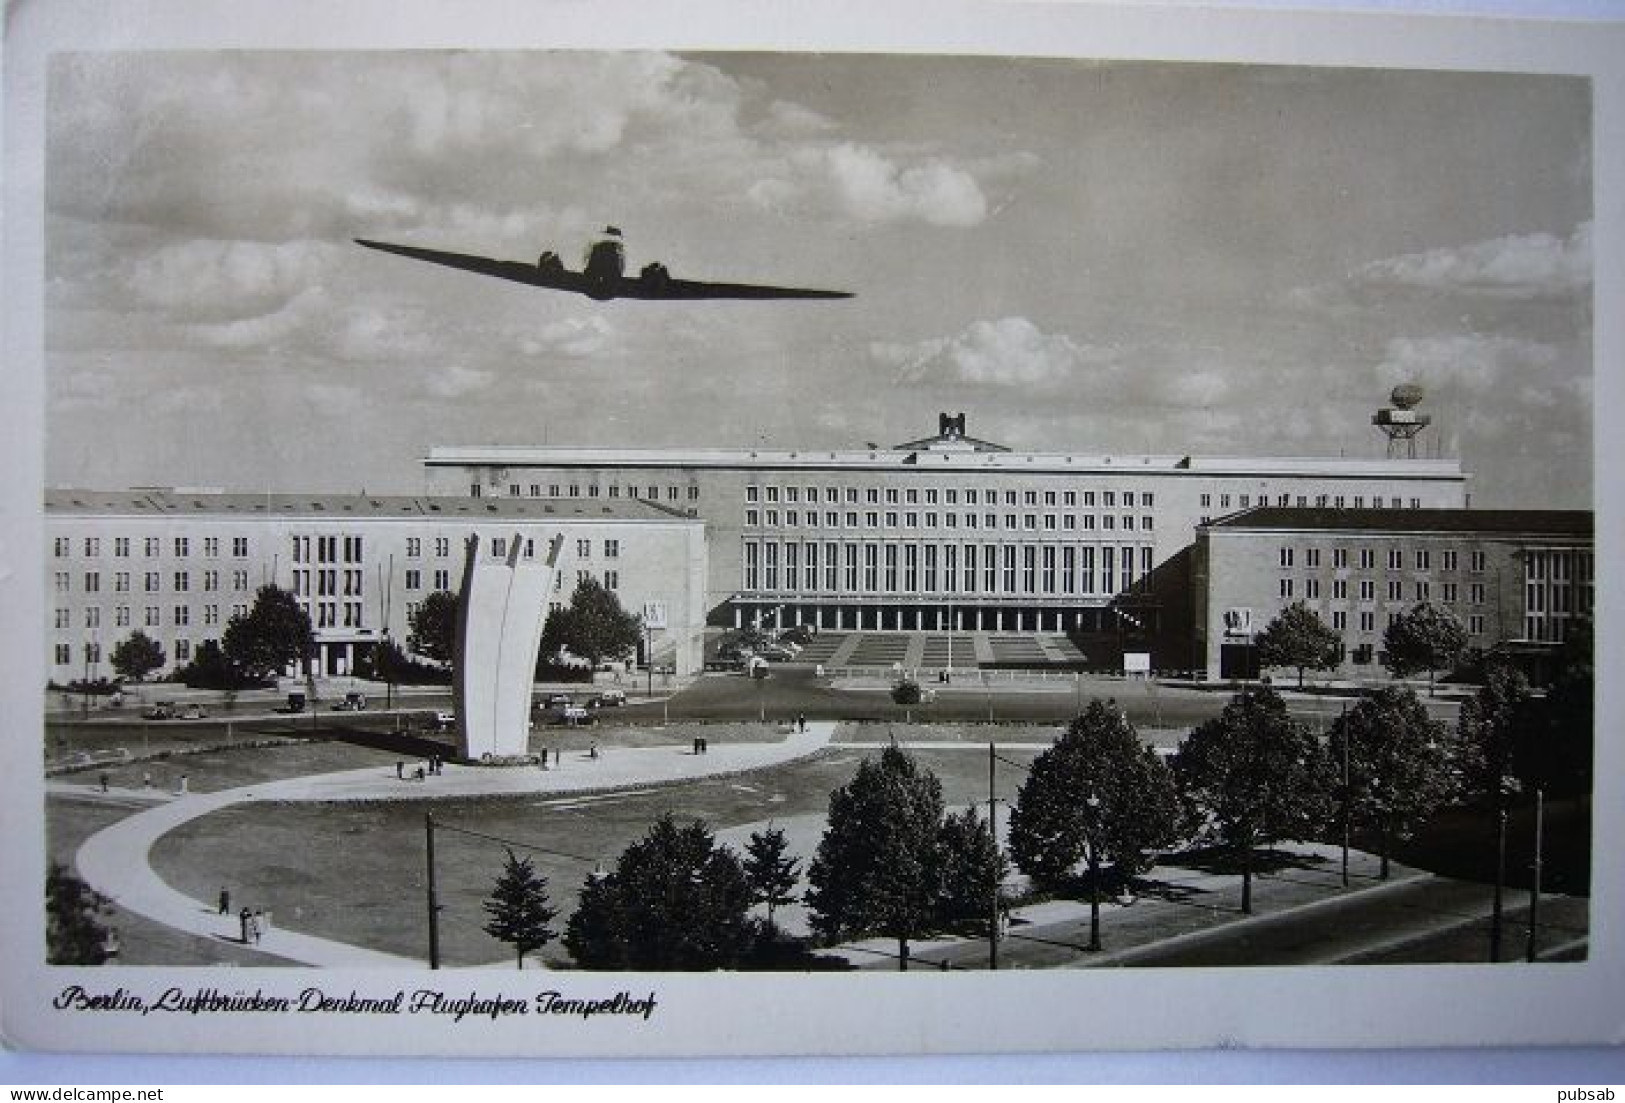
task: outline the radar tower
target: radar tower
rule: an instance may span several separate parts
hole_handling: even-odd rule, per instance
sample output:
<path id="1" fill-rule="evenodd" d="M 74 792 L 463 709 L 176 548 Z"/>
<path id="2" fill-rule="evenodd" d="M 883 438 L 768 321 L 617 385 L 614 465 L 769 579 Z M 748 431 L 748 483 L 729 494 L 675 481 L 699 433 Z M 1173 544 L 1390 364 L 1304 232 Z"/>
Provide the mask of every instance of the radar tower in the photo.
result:
<path id="1" fill-rule="evenodd" d="M 1390 395 L 1391 406 L 1380 408 L 1371 420 L 1388 438 L 1387 458 L 1397 458 L 1403 445 L 1406 459 L 1417 459 L 1416 437 L 1431 424 L 1431 416 L 1415 410 L 1424 396 L 1423 388 L 1415 384 L 1403 384 L 1394 388 Z"/>

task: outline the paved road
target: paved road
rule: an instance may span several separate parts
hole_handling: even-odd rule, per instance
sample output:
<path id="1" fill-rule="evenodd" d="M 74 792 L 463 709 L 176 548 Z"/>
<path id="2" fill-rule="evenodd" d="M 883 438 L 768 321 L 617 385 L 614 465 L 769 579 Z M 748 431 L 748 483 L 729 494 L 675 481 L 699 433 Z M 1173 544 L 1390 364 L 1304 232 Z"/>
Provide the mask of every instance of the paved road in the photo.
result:
<path id="1" fill-rule="evenodd" d="M 1351 897 L 1329 899 L 1319 906 L 1298 909 L 1289 914 L 1261 916 L 1117 954 L 1110 964 L 1167 967 L 1274 966 L 1396 961 L 1488 961 L 1487 921 L 1492 911 L 1492 886 L 1428 875 L 1369 889 Z M 1584 902 L 1565 897 L 1546 900 L 1541 945 L 1553 945 L 1572 940 L 1577 910 L 1583 935 Z M 1522 948 L 1528 912 L 1509 907 L 1504 919 L 1504 960 L 1515 960 Z"/>

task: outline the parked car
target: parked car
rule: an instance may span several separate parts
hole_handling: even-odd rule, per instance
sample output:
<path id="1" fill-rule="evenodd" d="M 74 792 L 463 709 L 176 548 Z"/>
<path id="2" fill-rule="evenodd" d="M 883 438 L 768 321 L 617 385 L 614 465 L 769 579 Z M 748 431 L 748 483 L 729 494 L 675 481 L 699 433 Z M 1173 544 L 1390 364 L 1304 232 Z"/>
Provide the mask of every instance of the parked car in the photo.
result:
<path id="1" fill-rule="evenodd" d="M 589 724 L 593 722 L 593 714 L 586 708 L 575 705 L 569 705 L 557 711 L 556 716 L 559 723 L 567 725 L 584 724 Z"/>
<path id="2" fill-rule="evenodd" d="M 179 713 L 179 718 L 189 720 L 199 720 L 208 718 L 208 712 L 203 706 L 193 703 L 185 706 Z"/>
<path id="3" fill-rule="evenodd" d="M 349 692 L 342 701 L 334 703 L 331 707 L 334 711 L 364 711 L 367 707 L 368 701 L 365 695 L 359 692 Z"/>
<path id="4" fill-rule="evenodd" d="M 600 691 L 588 700 L 587 704 L 589 708 L 621 707 L 625 705 L 627 700 L 625 692 L 619 689 L 605 689 Z"/>
<path id="5" fill-rule="evenodd" d="M 305 710 L 307 703 L 307 695 L 302 692 L 290 692 L 287 697 L 287 705 L 283 711 L 290 713 L 301 713 Z"/>
<path id="6" fill-rule="evenodd" d="M 431 725 L 434 730 L 443 732 L 455 729 L 457 724 L 456 713 L 451 711 L 437 711 L 432 718 Z"/>
<path id="7" fill-rule="evenodd" d="M 574 702 L 570 694 L 560 693 L 554 693 L 547 696 L 540 704 L 538 708 L 543 711 L 568 707 Z"/>
<path id="8" fill-rule="evenodd" d="M 177 714 L 174 702 L 166 701 L 157 701 L 147 710 L 143 714 L 143 718 L 149 720 L 166 720 L 175 718 Z"/>

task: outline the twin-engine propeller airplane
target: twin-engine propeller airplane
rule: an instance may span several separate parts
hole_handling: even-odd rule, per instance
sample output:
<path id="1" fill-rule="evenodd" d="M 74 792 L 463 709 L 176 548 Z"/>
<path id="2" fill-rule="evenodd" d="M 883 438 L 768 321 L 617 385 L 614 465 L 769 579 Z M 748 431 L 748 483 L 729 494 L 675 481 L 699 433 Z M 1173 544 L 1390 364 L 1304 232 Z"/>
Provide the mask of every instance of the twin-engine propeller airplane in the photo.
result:
<path id="1" fill-rule="evenodd" d="M 663 264 L 649 263 L 635 276 L 625 275 L 625 255 L 619 229 L 607 226 L 604 238 L 591 244 L 580 271 L 570 271 L 553 251 L 544 252 L 534 265 L 361 239 L 355 239 L 360 245 L 422 261 L 527 284 L 581 294 L 600 301 L 622 298 L 659 300 L 738 299 L 836 299 L 852 297 L 848 292 L 674 279 Z"/>

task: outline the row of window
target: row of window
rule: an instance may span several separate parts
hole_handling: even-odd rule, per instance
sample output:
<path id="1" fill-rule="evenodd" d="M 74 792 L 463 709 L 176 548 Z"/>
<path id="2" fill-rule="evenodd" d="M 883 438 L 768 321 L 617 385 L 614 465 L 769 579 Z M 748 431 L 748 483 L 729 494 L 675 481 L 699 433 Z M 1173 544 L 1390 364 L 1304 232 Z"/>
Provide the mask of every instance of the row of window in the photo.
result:
<path id="1" fill-rule="evenodd" d="M 815 528 L 918 529 L 955 528 L 996 530 L 1000 528 L 1001 515 L 996 513 L 948 513 L 905 511 L 837 511 L 761 509 L 746 507 L 744 526 L 774 528 L 786 528 Z M 1002 514 L 1004 531 L 1096 531 L 1096 515 L 1015 514 Z M 1153 515 L 1103 515 L 1097 519 L 1101 531 L 1153 531 Z"/>
<path id="2" fill-rule="evenodd" d="M 99 537 L 83 537 L 81 544 L 83 557 L 96 558 L 102 555 L 103 540 Z M 127 558 L 132 555 L 133 537 L 114 537 L 111 542 L 114 557 Z M 199 540 L 204 557 L 215 558 L 221 555 L 222 538 L 217 537 L 205 537 Z M 162 555 L 162 539 L 158 537 L 145 537 L 142 544 L 144 557 L 155 558 Z M 54 557 L 65 558 L 72 554 L 73 538 L 58 535 L 54 540 Z M 190 537 L 179 536 L 172 538 L 173 556 L 189 557 L 193 541 Z M 249 538 L 234 536 L 231 540 L 231 555 L 236 558 L 247 558 L 249 554 Z"/>
<path id="3" fill-rule="evenodd" d="M 1136 587 L 1151 572 L 1152 548 L 1104 545 L 1000 545 L 766 541 L 746 540 L 744 546 L 742 587 L 747 591 L 916 594 L 921 593 L 1088 595 L 1109 595 Z"/>
<path id="4" fill-rule="evenodd" d="M 134 623 L 134 607 L 127 605 L 113 606 L 112 627 L 131 627 Z M 161 627 L 163 623 L 163 606 L 144 606 L 143 627 Z M 102 608 L 93 606 L 83 610 L 83 628 L 95 630 L 102 627 Z M 171 623 L 176 626 L 185 626 L 191 623 L 191 607 L 183 605 L 171 606 Z M 221 624 L 221 606 L 210 604 L 201 607 L 201 624 L 210 625 Z M 72 629 L 72 617 L 70 609 L 55 609 L 55 628 L 59 630 Z M 248 607 L 244 604 L 232 605 L 229 615 L 246 615 Z"/>
<path id="5" fill-rule="evenodd" d="M 1308 508 L 1312 500 L 1314 508 L 1326 508 L 1345 509 L 1350 503 L 1354 509 L 1366 509 L 1366 498 L 1362 495 L 1351 496 L 1322 494 L 1312 496 L 1281 493 L 1276 495 L 1274 504 L 1279 507 Z M 1266 493 L 1256 494 L 1256 503 L 1253 494 L 1234 495 L 1236 505 L 1232 506 L 1232 495 L 1228 493 L 1217 494 L 1205 493 L 1200 495 L 1200 508 L 1212 509 L 1216 498 L 1220 510 L 1251 508 L 1255 504 L 1261 507 L 1270 505 L 1270 496 Z M 1396 509 L 1405 508 L 1406 500 L 1397 496 L 1388 498 L 1388 508 Z M 1384 508 L 1382 495 L 1372 495 L 1370 506 L 1375 509 Z M 1408 500 L 1409 509 L 1421 509 L 1421 499 L 1413 497 Z"/>
<path id="6" fill-rule="evenodd" d="M 316 536 L 296 535 L 291 537 L 294 563 L 359 563 L 363 561 L 363 538 L 358 535 L 322 535 Z"/>
<path id="7" fill-rule="evenodd" d="M 1300 596 L 1309 600 L 1318 600 L 1323 594 L 1322 580 L 1315 578 L 1298 579 L 1283 577 L 1278 580 L 1278 597 L 1289 601 Z M 1408 599 L 1405 592 L 1406 584 L 1401 580 L 1388 580 L 1385 592 L 1387 602 L 1424 602 L 1433 600 L 1433 585 L 1431 580 L 1416 580 L 1411 585 L 1411 595 Z M 1460 595 L 1459 583 L 1442 581 L 1439 585 L 1439 598 L 1444 604 L 1451 605 L 1458 603 Z M 1332 579 L 1329 590 L 1332 600 L 1347 600 L 1350 596 L 1350 579 Z M 1377 587 L 1373 579 L 1358 580 L 1358 601 L 1371 602 L 1376 601 Z M 1476 606 L 1484 605 L 1486 597 L 1485 584 L 1476 582 L 1468 585 L 1468 604 Z"/>
<path id="8" fill-rule="evenodd" d="M 1301 549 L 1304 568 L 1316 569 L 1322 565 L 1321 549 L 1284 546 L 1279 549 L 1278 564 L 1284 568 L 1293 568 Z M 1414 549 L 1411 557 L 1413 570 L 1433 570 L 1433 549 Z M 1439 568 L 1446 572 L 1459 571 L 1460 557 L 1457 550 L 1447 549 L 1439 551 Z M 1349 547 L 1331 548 L 1331 564 L 1334 569 L 1349 569 L 1351 560 Z M 1405 568 L 1405 557 L 1402 548 L 1388 548 L 1386 554 L 1386 566 L 1388 570 L 1401 570 Z M 1376 568 L 1377 552 L 1372 548 L 1358 548 L 1358 569 L 1371 570 Z M 1487 565 L 1487 554 L 1482 550 L 1471 550 L 1468 559 L 1471 573 L 1484 573 Z"/>
<path id="9" fill-rule="evenodd" d="M 584 485 L 580 483 L 562 484 L 556 483 L 544 484 L 537 484 L 510 483 L 507 487 L 508 497 L 554 498 L 605 497 L 613 499 L 625 498 L 658 501 L 662 498 L 662 487 L 653 484 L 644 486 L 609 484 L 606 488 L 594 483 Z M 665 501 L 687 500 L 691 502 L 699 500 L 700 492 L 697 486 L 680 487 L 668 484 L 664 489 Z M 484 497 L 483 485 L 475 482 L 470 487 L 470 497 Z"/>
<path id="10" fill-rule="evenodd" d="M 223 572 L 208 569 L 199 575 L 204 593 L 221 590 Z M 176 571 L 171 574 L 171 589 L 177 593 L 190 592 L 193 575 L 187 571 Z M 142 580 L 142 592 L 154 593 L 163 591 L 163 573 L 146 571 Z M 112 578 L 113 592 L 132 592 L 134 576 L 131 572 L 114 572 Z M 83 574 L 83 594 L 96 594 L 101 592 L 102 573 L 97 570 Z M 57 593 L 72 593 L 72 571 L 59 571 L 54 573 L 54 588 Z M 249 571 L 235 569 L 231 574 L 231 591 L 242 592 L 249 590 Z"/>
<path id="11" fill-rule="evenodd" d="M 1358 632 L 1363 633 L 1376 633 L 1377 614 L 1373 611 L 1366 610 L 1357 612 Z M 1339 609 L 1330 610 L 1330 627 L 1337 632 L 1346 632 L 1349 627 L 1349 615 L 1347 611 Z M 1484 635 L 1486 624 L 1484 614 L 1470 614 L 1467 619 L 1466 628 L 1469 635 L 1475 637 Z M 1392 625 L 1403 615 L 1403 611 L 1391 611 L 1386 614 L 1385 625 Z"/>
<path id="12" fill-rule="evenodd" d="M 192 642 L 187 638 L 176 638 L 172 645 L 170 658 L 177 664 L 182 664 L 192 661 Z M 103 645 L 98 641 L 85 641 L 81 647 L 82 658 L 87 667 L 100 663 L 103 658 Z M 53 645 L 53 657 L 56 666 L 67 666 L 73 662 L 73 646 L 67 643 L 58 643 Z"/>
<path id="13" fill-rule="evenodd" d="M 306 568 L 295 568 L 292 572 L 292 582 L 293 592 L 296 597 L 315 596 L 327 597 L 332 596 L 354 597 L 363 595 L 365 571 L 357 568 L 346 569 L 328 568 L 313 570 Z"/>
<path id="14" fill-rule="evenodd" d="M 858 504 L 915 505 L 978 506 L 1016 505 L 1075 508 L 1094 508 L 1097 503 L 1097 491 L 980 490 L 969 488 L 826 487 L 770 486 L 747 485 L 745 502 L 771 504 L 804 502 L 808 504 Z M 1118 508 L 1153 507 L 1153 492 L 1098 491 L 1099 504 L 1106 509 Z"/>

